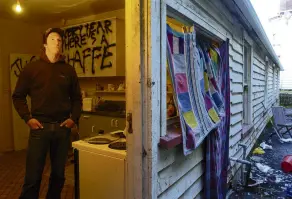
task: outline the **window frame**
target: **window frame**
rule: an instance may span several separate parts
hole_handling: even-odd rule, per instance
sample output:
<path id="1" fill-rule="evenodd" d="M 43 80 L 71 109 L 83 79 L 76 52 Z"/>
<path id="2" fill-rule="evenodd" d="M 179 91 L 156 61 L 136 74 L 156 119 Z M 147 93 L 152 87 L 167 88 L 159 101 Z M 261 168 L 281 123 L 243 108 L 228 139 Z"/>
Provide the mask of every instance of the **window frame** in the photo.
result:
<path id="1" fill-rule="evenodd" d="M 243 86 L 243 90 L 242 95 L 244 99 L 245 95 L 245 89 L 247 86 L 247 100 L 243 100 L 242 124 L 243 126 L 243 134 L 250 132 L 253 126 L 253 97 L 254 99 L 253 92 L 253 45 L 253 41 L 250 37 L 247 32 L 244 31 L 243 34 L 243 48 L 242 46 L 243 52 L 243 82 L 242 80 Z M 248 49 L 248 55 L 249 57 L 247 61 L 248 67 L 248 73 L 246 85 L 245 84 L 245 68 L 246 64 L 245 47 L 249 48 Z M 248 110 L 245 113 L 244 110 Z M 245 106 L 244 102 L 245 103 L 247 104 Z"/>
<path id="2" fill-rule="evenodd" d="M 197 27 L 197 31 L 204 35 L 208 38 L 212 38 L 213 40 L 218 42 L 225 41 L 229 38 L 228 35 L 223 34 L 213 29 L 211 25 L 205 23 L 192 12 L 186 12 L 185 8 L 181 7 L 173 1 L 168 0 L 161 4 L 161 17 L 161 25 L 160 29 L 161 31 L 160 40 L 161 38 L 160 47 L 161 57 L 160 61 L 161 65 L 161 70 L 160 79 L 161 77 L 160 86 L 160 119 L 160 133 L 159 146 L 162 148 L 170 149 L 182 143 L 182 134 L 179 132 L 167 132 L 167 126 L 175 123 L 180 122 L 179 117 L 173 118 L 168 121 L 166 111 L 167 91 L 166 78 L 167 74 L 166 63 L 167 58 L 166 53 L 166 40 L 167 38 L 165 33 L 166 29 L 167 17 L 173 17 L 189 26 L 194 25 Z"/>
<path id="3" fill-rule="evenodd" d="M 265 86 L 264 101 L 264 108 L 267 109 L 268 103 L 268 80 L 269 64 L 269 59 L 267 56 L 265 59 Z"/>

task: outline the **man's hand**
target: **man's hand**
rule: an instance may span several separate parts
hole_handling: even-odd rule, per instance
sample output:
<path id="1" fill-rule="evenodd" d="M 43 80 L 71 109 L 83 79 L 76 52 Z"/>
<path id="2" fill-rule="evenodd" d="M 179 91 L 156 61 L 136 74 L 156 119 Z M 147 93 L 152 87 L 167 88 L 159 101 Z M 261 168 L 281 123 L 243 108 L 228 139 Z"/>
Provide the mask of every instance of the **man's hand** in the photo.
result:
<path id="1" fill-rule="evenodd" d="M 74 122 L 73 120 L 69 118 L 69 119 L 66 120 L 60 125 L 61 127 L 64 126 L 68 128 L 73 128 L 75 123 Z"/>
<path id="2" fill-rule="evenodd" d="M 41 123 L 37 120 L 33 118 L 31 119 L 27 122 L 27 124 L 30 128 L 31 129 L 35 130 L 38 129 L 42 129 L 43 127 Z"/>

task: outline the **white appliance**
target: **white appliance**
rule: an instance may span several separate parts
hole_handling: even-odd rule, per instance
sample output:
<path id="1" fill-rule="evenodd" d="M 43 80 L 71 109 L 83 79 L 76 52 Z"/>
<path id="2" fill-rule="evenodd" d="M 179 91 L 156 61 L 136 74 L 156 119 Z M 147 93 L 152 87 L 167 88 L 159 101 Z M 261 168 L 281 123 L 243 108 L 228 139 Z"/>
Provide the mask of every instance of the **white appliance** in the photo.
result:
<path id="1" fill-rule="evenodd" d="M 126 150 L 120 150 L 112 149 L 107 146 L 110 144 L 90 144 L 86 141 L 80 140 L 72 143 L 73 147 L 78 150 L 79 158 L 79 187 L 80 199 L 125 199 L 126 181 L 126 173 L 125 175 L 126 167 Z M 95 136 L 94 138 L 99 136 Z"/>
<path id="2" fill-rule="evenodd" d="M 91 98 L 83 98 L 82 106 L 82 110 L 85 111 L 92 111 L 93 103 L 93 99 Z"/>

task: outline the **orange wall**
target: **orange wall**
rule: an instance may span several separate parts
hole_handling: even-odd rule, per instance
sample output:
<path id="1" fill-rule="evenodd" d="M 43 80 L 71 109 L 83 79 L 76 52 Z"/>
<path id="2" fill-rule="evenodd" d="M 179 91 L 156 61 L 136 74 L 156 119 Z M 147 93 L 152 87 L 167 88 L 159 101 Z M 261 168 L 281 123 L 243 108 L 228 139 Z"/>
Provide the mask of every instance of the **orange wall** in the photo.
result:
<path id="1" fill-rule="evenodd" d="M 12 117 L 12 111 L 11 90 L 15 89 L 10 87 L 10 75 L 9 56 L 11 53 L 30 54 L 39 54 L 39 50 L 41 46 L 42 39 L 41 30 L 39 27 L 30 25 L 16 21 L 4 19 L 0 19 L 1 28 L 0 35 L 0 152 L 13 150 L 14 146 L 13 145 Z"/>

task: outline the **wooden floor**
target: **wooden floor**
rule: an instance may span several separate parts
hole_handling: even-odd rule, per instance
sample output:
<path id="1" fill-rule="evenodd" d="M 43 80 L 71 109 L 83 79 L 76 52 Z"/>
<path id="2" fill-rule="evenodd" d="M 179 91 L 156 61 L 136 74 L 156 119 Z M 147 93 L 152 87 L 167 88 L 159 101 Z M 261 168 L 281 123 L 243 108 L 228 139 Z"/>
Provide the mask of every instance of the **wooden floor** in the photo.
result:
<path id="1" fill-rule="evenodd" d="M 18 199 L 19 195 L 20 195 L 25 173 L 25 161 L 26 151 L 24 150 L 22 151 L 5 153 L 3 154 L 0 153 L 0 199 Z M 74 199 L 74 167 L 72 163 L 71 163 L 69 158 L 66 168 L 66 180 L 64 188 L 62 192 L 62 199 Z M 41 186 L 40 191 L 40 195 L 39 199 L 45 199 L 46 193 L 47 193 L 50 170 L 49 160 L 47 163 L 43 173 L 43 177 Z"/>

